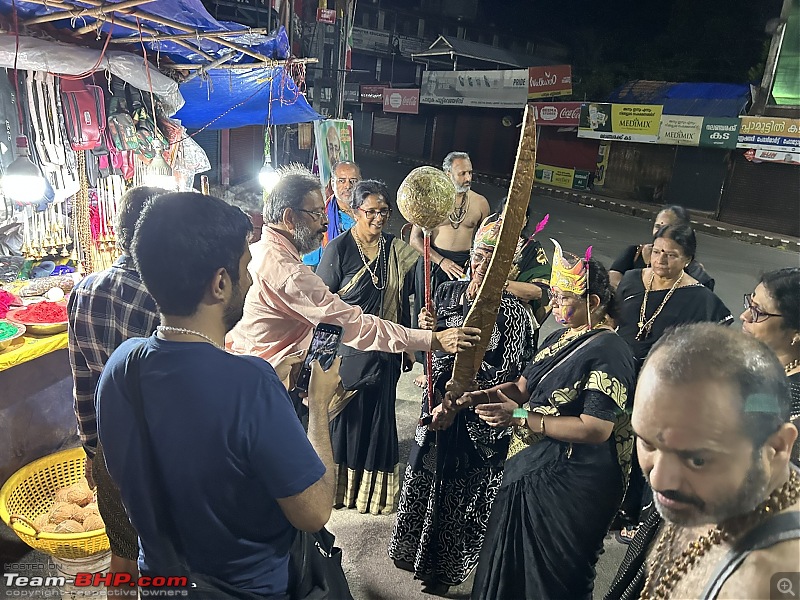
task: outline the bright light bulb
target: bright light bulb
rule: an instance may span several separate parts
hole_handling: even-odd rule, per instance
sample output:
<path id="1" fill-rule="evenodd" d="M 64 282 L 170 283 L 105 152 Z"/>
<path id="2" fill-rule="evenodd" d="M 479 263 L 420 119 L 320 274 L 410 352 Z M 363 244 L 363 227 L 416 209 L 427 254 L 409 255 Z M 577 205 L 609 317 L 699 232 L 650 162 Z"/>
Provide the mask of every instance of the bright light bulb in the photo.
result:
<path id="1" fill-rule="evenodd" d="M 280 179 L 280 175 L 271 165 L 268 157 L 259 173 L 259 182 L 263 189 L 268 193 L 271 191 Z"/>

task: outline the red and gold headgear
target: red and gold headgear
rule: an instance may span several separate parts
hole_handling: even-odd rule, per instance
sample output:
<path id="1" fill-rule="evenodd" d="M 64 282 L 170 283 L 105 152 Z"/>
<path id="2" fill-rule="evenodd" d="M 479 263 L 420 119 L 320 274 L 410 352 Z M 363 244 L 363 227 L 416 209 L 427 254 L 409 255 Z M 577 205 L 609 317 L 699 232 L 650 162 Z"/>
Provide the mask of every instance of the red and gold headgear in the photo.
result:
<path id="1" fill-rule="evenodd" d="M 587 291 L 588 267 L 587 261 L 571 253 L 564 253 L 560 245 L 556 240 L 551 238 L 555 248 L 552 263 L 551 277 L 550 284 L 551 288 L 557 288 L 563 291 L 572 293 L 582 297 Z"/>
<path id="2" fill-rule="evenodd" d="M 494 251 L 498 241 L 503 219 L 502 216 L 495 221 L 487 222 L 485 221 L 478 229 L 474 238 L 473 249 L 480 247 L 486 248 Z"/>

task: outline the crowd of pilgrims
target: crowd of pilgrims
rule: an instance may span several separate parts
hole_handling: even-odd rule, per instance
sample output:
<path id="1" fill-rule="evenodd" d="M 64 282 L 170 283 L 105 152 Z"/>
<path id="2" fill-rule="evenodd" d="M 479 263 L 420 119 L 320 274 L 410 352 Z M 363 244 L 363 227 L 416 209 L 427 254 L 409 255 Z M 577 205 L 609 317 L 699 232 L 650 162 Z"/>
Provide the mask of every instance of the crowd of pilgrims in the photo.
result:
<path id="1" fill-rule="evenodd" d="M 475 599 L 532 598 L 591 598 L 596 563 L 611 523 L 624 527 L 616 538 L 625 544 L 633 537 L 641 511 L 653 502 L 636 458 L 630 416 L 637 375 L 651 347 L 672 327 L 693 323 L 733 324 L 733 314 L 713 292 L 715 281 L 697 260 L 697 239 L 686 210 L 672 205 L 657 214 L 650 241 L 627 247 L 609 268 L 582 251 L 579 256 L 563 251 L 555 239 L 552 261 L 535 235 L 520 239 L 509 278 L 539 284 L 544 292 L 542 300 L 527 302 L 504 290 L 491 339 L 476 377 L 477 389 L 448 406 L 445 386 L 452 376 L 455 355 L 436 351 L 432 364 L 434 403 L 423 387 L 420 417 L 395 507 L 399 460 L 395 416 L 395 389 L 402 368 L 400 355 L 383 355 L 380 380 L 359 386 L 352 402 L 330 423 L 336 463 L 349 474 L 336 504 L 375 514 L 397 513 L 388 552 L 397 567 L 414 573 L 427 593 L 442 594 L 464 581 L 477 566 L 473 591 Z M 385 284 L 403 293 L 384 294 L 368 279 L 369 269 L 357 242 L 370 222 L 356 217 L 353 235 L 338 235 L 323 251 L 317 272 L 334 293 L 369 312 L 410 322 L 404 301 L 413 292 L 415 255 L 403 241 L 383 232 L 381 238 L 402 266 Z M 745 331 L 774 346 L 776 353 L 790 349 L 800 316 L 800 268 L 765 273 L 753 294 L 746 294 L 741 318 Z M 439 283 L 433 294 L 433 315 L 423 309 L 418 320 L 420 328 L 442 329 L 463 326 L 495 246 L 501 220 L 495 213 L 476 230 L 467 278 Z M 387 188 L 375 181 L 357 183 L 353 199 L 383 198 L 373 209 L 391 206 Z M 764 331 L 765 306 L 788 319 L 782 339 Z M 561 327 L 537 344 L 538 329 L 550 313 Z M 800 374 L 790 375 L 795 402 L 794 413 L 800 412 Z M 524 406 L 533 417 L 515 417 L 514 408 Z M 372 479 L 367 487 L 357 485 L 366 474 Z M 387 298 L 402 305 L 387 307 Z"/>

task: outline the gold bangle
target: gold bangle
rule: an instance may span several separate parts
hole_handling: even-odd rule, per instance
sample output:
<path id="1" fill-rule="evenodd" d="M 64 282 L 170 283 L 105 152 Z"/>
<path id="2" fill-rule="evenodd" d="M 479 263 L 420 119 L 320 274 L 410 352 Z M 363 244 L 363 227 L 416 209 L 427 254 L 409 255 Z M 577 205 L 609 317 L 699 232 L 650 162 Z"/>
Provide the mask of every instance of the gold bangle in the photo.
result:
<path id="1" fill-rule="evenodd" d="M 540 420 L 540 427 L 541 433 L 543 436 L 547 436 L 545 425 L 545 415 L 542 415 L 542 416 Z"/>

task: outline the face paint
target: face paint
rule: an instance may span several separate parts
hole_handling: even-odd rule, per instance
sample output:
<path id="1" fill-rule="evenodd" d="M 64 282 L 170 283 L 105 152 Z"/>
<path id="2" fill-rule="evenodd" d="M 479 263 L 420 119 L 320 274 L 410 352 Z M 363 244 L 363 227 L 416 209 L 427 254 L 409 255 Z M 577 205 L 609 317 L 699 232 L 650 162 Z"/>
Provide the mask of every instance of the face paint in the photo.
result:
<path id="1" fill-rule="evenodd" d="M 556 321 L 562 325 L 567 323 L 572 317 L 575 313 L 575 308 L 571 307 L 561 307 L 559 311 L 559 316 L 556 316 Z"/>

